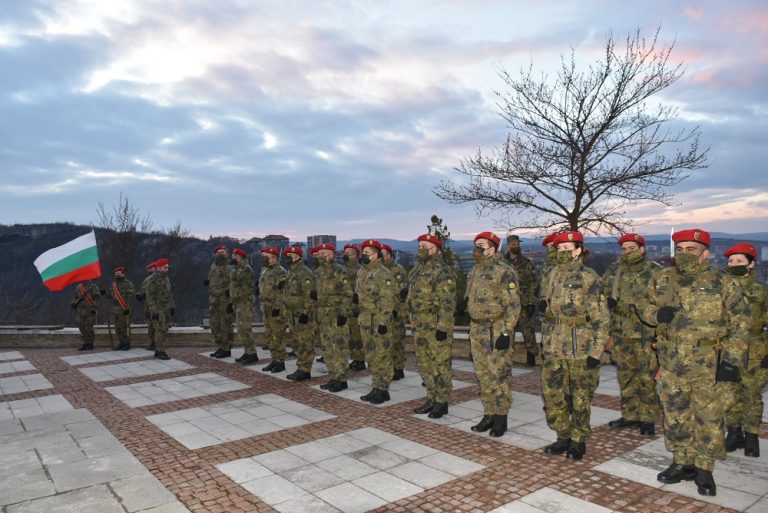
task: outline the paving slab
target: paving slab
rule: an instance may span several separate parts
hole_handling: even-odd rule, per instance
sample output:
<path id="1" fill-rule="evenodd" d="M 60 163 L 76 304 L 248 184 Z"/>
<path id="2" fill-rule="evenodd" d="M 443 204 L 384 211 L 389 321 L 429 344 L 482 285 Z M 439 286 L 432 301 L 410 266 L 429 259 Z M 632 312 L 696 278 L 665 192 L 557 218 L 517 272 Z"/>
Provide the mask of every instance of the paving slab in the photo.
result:
<path id="1" fill-rule="evenodd" d="M 126 385 L 107 387 L 106 390 L 128 406 L 137 407 L 221 393 L 249 388 L 248 385 L 212 372 L 204 373 Z"/>

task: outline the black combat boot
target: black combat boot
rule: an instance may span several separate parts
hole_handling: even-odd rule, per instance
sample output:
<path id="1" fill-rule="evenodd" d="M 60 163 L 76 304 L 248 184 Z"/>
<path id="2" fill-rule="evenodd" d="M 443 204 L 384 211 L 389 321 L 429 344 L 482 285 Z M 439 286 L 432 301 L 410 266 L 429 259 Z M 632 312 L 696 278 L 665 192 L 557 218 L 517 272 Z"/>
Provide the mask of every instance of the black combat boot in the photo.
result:
<path id="1" fill-rule="evenodd" d="M 725 448 L 727 452 L 732 452 L 740 448 L 745 448 L 745 438 L 741 426 L 734 426 L 728 427 L 727 434 L 725 440 Z"/>
<path id="2" fill-rule="evenodd" d="M 417 414 L 426 414 L 432 411 L 436 403 L 431 399 L 427 399 L 425 403 L 413 409 L 413 412 Z"/>
<path id="3" fill-rule="evenodd" d="M 131 350 L 131 346 L 130 342 L 122 346 L 122 351 L 127 351 Z"/>
<path id="4" fill-rule="evenodd" d="M 297 382 L 311 379 L 311 375 L 309 372 L 298 370 L 297 371 L 287 376 L 287 379 Z"/>
<path id="5" fill-rule="evenodd" d="M 608 423 L 609 427 L 620 429 L 630 427 L 634 427 L 640 425 L 640 421 L 635 421 L 629 420 L 621 416 L 620 418 L 613 420 Z"/>
<path id="6" fill-rule="evenodd" d="M 219 359 L 224 358 L 230 357 L 231 355 L 231 351 L 224 350 L 220 348 L 215 351 L 215 352 L 210 354 L 211 357 Z"/>
<path id="7" fill-rule="evenodd" d="M 493 415 L 484 415 L 478 424 L 471 427 L 471 430 L 475 432 L 483 432 L 487 431 L 492 428 L 493 422 Z"/>
<path id="8" fill-rule="evenodd" d="M 336 381 L 332 379 L 321 385 L 320 384 L 319 388 L 324 390 L 328 390 L 331 387 L 332 383 L 333 385 Z"/>
<path id="9" fill-rule="evenodd" d="M 366 366 L 364 361 L 360 360 L 353 360 L 349 365 L 349 369 L 355 371 L 361 371 L 366 369 Z"/>
<path id="10" fill-rule="evenodd" d="M 283 362 L 272 362 L 273 366 L 270 370 L 271 373 L 277 373 L 285 371 L 285 363 Z"/>
<path id="11" fill-rule="evenodd" d="M 697 486 L 697 490 L 700 495 L 707 496 L 716 496 L 716 485 L 711 471 L 697 468 L 696 471 L 696 476 L 694 481 Z"/>
<path id="12" fill-rule="evenodd" d="M 172 358 L 164 351 L 155 351 L 154 356 L 154 357 L 159 359 L 162 360 L 169 360 Z"/>
<path id="13" fill-rule="evenodd" d="M 651 422 L 641 422 L 640 425 L 640 434 L 643 435 L 650 436 L 655 435 L 655 424 Z"/>
<path id="14" fill-rule="evenodd" d="M 507 415 L 505 414 L 503 415 L 493 415 L 492 422 L 492 426 L 488 434 L 493 437 L 502 437 L 507 430 Z"/>
<path id="15" fill-rule="evenodd" d="M 669 467 L 657 475 L 657 480 L 666 484 L 675 484 L 684 480 L 689 481 L 695 479 L 697 475 L 697 468 L 693 465 L 683 465 L 676 463 L 672 463 Z"/>
<path id="16" fill-rule="evenodd" d="M 258 356 L 255 354 L 244 354 L 242 358 L 236 363 L 238 363 L 245 366 L 250 365 L 252 365 L 258 362 L 259 360 Z"/>
<path id="17" fill-rule="evenodd" d="M 430 418 L 437 419 L 441 418 L 448 413 L 448 402 L 442 403 L 435 403 L 434 406 L 427 416 Z"/>
<path id="18" fill-rule="evenodd" d="M 568 439 L 557 439 L 555 442 L 544 447 L 544 453 L 552 455 L 557 455 L 561 454 L 565 452 L 569 449 L 571 445 L 571 441 Z"/>
<path id="19" fill-rule="evenodd" d="M 526 360 L 526 366 L 529 367 L 534 367 L 536 364 L 536 354 L 530 351 L 527 351 Z"/>
<path id="20" fill-rule="evenodd" d="M 266 366 L 261 369 L 263 372 L 267 372 L 272 371 L 272 370 L 275 366 L 276 362 L 272 361 Z"/>
<path id="21" fill-rule="evenodd" d="M 377 390 L 377 393 L 372 396 L 369 400 L 370 403 L 375 405 L 383 403 L 390 400 L 390 396 L 387 390 Z"/>
<path id="22" fill-rule="evenodd" d="M 582 459 L 586 451 L 586 445 L 584 441 L 580 442 L 571 441 L 569 447 L 566 452 L 566 458 L 571 459 L 577 461 Z"/>
<path id="23" fill-rule="evenodd" d="M 84 351 L 93 350 L 94 348 L 94 344 L 92 343 L 83 343 L 78 349 L 78 351 Z"/>
<path id="24" fill-rule="evenodd" d="M 759 457 L 760 455 L 759 440 L 757 434 L 745 432 L 744 455 L 750 457 Z"/>
<path id="25" fill-rule="evenodd" d="M 368 393 L 360 397 L 361 400 L 366 402 L 370 401 L 372 397 L 376 394 L 378 390 L 374 388 Z"/>
<path id="26" fill-rule="evenodd" d="M 324 357 L 322 355 L 315 359 L 315 361 L 319 363 L 323 363 L 325 362 Z"/>
<path id="27" fill-rule="evenodd" d="M 392 380 L 394 381 L 398 381 L 399 380 L 404 379 L 405 375 L 404 374 L 404 370 L 402 369 L 394 369 Z"/>
<path id="28" fill-rule="evenodd" d="M 339 392 L 348 388 L 348 385 L 346 381 L 335 381 L 329 386 L 328 390 L 331 392 L 335 393 Z"/>

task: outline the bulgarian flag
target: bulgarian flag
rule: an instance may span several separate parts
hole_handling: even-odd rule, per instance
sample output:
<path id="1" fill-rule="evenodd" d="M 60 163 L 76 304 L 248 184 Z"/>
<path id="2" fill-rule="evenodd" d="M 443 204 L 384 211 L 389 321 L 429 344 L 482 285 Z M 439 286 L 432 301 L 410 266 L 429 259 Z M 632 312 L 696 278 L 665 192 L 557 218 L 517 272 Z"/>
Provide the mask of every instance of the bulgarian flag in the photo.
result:
<path id="1" fill-rule="evenodd" d="M 50 291 L 59 291 L 74 283 L 100 277 L 101 273 L 97 245 L 94 231 L 77 238 L 61 246 L 53 248 L 40 255 L 34 262 L 34 264 L 41 276 L 44 284 Z"/>

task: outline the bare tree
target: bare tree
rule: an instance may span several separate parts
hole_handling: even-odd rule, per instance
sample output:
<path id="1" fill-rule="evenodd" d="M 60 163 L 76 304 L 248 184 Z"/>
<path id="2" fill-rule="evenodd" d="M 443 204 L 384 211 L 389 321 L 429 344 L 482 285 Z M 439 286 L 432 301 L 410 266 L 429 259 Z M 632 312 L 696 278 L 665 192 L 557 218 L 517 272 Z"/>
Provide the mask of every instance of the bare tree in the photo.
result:
<path id="1" fill-rule="evenodd" d="M 443 181 L 433 190 L 439 197 L 451 203 L 475 202 L 477 214 L 500 213 L 499 227 L 510 229 L 536 229 L 543 231 L 563 227 L 574 230 L 623 232 L 633 224 L 626 217 L 627 205 L 648 200 L 670 205 L 672 197 L 667 189 L 688 177 L 686 171 L 707 167 L 707 150 L 699 148 L 699 128 L 673 129 L 667 125 L 677 118 L 677 109 L 668 105 L 649 105 L 651 97 L 676 83 L 683 75 L 682 63 L 669 62 L 674 43 L 666 47 L 658 41 L 659 29 L 649 42 L 638 31 L 626 38 L 625 48 L 617 48 L 613 34 L 608 35 L 603 56 L 583 71 L 577 67 L 575 48 L 563 56 L 554 80 L 545 75 L 534 79 L 532 65 L 514 77 L 502 70 L 499 74 L 508 90 L 498 93 L 500 114 L 507 122 L 511 132 L 504 143 L 489 154 L 478 151 L 476 155 L 463 159 L 456 169 L 463 177 L 460 182 Z"/>
<path id="2" fill-rule="evenodd" d="M 109 265 L 118 264 L 129 265 L 134 262 L 138 246 L 144 233 L 148 233 L 151 229 L 153 224 L 148 213 L 142 216 L 139 211 L 121 191 L 118 204 L 108 208 L 101 202 L 98 203 L 97 212 L 99 226 L 105 229 L 102 235 L 105 239 L 101 249 L 104 258 Z"/>

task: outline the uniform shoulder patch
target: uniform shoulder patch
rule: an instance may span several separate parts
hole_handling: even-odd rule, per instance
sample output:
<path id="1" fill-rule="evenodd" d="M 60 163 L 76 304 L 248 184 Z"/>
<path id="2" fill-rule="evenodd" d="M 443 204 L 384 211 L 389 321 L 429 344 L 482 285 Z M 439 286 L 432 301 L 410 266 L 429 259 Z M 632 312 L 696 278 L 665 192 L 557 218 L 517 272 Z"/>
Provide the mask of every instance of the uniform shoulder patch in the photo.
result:
<path id="1" fill-rule="evenodd" d="M 386 281 L 386 285 L 390 286 L 392 284 L 391 280 L 387 279 Z"/>
<path id="2" fill-rule="evenodd" d="M 516 288 L 516 284 L 514 282 L 510 282 L 508 286 L 510 289 L 514 289 Z"/>
<path id="3" fill-rule="evenodd" d="M 607 299 L 606 298 L 604 294 L 605 293 L 600 293 L 599 297 L 599 301 L 602 302 L 603 302 Z"/>
<path id="4" fill-rule="evenodd" d="M 447 284 L 452 284 L 453 282 L 453 280 L 449 278 L 446 281 Z"/>

